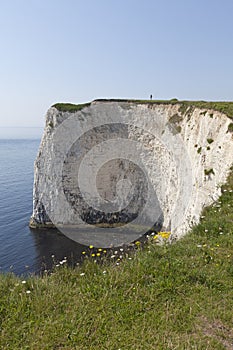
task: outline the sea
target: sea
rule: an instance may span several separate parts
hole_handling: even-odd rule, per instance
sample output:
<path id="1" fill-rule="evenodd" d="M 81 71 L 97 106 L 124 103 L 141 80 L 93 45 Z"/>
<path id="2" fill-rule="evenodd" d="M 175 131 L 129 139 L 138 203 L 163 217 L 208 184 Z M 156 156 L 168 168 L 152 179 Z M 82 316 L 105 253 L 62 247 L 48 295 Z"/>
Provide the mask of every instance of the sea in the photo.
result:
<path id="1" fill-rule="evenodd" d="M 70 239 L 54 229 L 46 230 L 40 230 L 30 229 L 28 224 L 32 213 L 33 177 L 33 171 L 34 163 L 39 147 L 42 130 L 27 130 L 23 133 L 20 133 L 20 138 L 11 130 L 0 130 L 0 273 L 7 273 L 12 272 L 17 275 L 26 276 L 33 274 L 39 275 L 45 270 L 49 270 L 65 258 L 73 265 L 79 264 L 84 247 Z"/>

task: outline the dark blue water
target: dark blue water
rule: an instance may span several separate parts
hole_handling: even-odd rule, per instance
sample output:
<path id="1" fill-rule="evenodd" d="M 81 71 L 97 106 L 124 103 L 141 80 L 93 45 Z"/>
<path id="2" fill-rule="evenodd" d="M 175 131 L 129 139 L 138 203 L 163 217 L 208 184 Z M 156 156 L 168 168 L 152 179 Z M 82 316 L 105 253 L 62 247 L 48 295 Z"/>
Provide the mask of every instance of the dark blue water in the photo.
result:
<path id="1" fill-rule="evenodd" d="M 51 268 L 53 261 L 52 255 L 55 255 L 55 260 L 60 261 L 66 256 L 71 262 L 76 263 L 80 258 L 80 254 L 83 249 L 83 247 L 69 239 L 55 230 L 30 230 L 28 226 L 29 221 L 32 211 L 33 169 L 33 164 L 38 150 L 40 139 L 28 140 L 6 140 L 0 139 L 0 272 L 7 272 L 12 271 L 18 275 L 32 273 L 38 274 L 45 268 Z"/>

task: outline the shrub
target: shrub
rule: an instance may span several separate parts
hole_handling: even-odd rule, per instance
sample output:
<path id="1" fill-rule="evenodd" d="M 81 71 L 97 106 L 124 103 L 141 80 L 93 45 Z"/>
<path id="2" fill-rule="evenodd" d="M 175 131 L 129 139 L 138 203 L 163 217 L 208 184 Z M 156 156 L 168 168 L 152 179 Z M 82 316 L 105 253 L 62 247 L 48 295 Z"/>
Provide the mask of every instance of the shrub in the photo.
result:
<path id="1" fill-rule="evenodd" d="M 207 176 L 211 174 L 215 175 L 213 174 L 215 174 L 213 168 L 209 168 L 211 169 L 205 169 L 204 172 L 206 176 L 207 174 Z"/>
<path id="2" fill-rule="evenodd" d="M 233 123 L 230 123 L 228 126 L 228 132 L 233 132 Z"/>
<path id="3" fill-rule="evenodd" d="M 209 144 L 213 143 L 215 141 L 211 138 L 208 138 L 207 141 Z"/>

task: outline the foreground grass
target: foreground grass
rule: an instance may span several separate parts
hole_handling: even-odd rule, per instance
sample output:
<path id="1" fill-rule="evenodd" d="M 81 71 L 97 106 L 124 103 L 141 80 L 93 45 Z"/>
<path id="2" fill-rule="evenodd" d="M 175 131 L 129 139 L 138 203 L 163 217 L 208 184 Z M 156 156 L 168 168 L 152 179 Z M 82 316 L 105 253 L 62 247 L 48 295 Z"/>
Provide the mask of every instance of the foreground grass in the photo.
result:
<path id="1" fill-rule="evenodd" d="M 233 284 L 233 238 L 233 173 L 232 171 L 227 185 L 222 188 L 223 194 L 217 203 L 205 210 L 201 223 L 193 229 L 191 233 L 173 245 L 156 246 L 154 240 L 143 249 L 138 248 L 134 254 L 126 255 L 121 262 L 104 262 L 98 265 L 91 258 L 85 259 L 83 266 L 72 269 L 64 265 L 56 268 L 52 274 L 41 277 L 32 277 L 25 281 L 12 275 L 1 275 L 0 280 L 0 315 L 1 335 L 0 339 L 1 349 L 87 349 L 126 350 L 162 349 L 233 349 L 233 343 Z"/>

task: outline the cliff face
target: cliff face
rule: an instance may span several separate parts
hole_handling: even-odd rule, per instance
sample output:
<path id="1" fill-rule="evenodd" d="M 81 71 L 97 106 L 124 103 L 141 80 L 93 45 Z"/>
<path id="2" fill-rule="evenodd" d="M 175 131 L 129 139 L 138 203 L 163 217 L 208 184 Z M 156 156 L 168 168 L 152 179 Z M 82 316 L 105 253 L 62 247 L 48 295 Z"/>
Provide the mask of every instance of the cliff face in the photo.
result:
<path id="1" fill-rule="evenodd" d="M 108 101 L 95 101 L 79 110 L 63 111 L 51 106 L 46 116 L 46 124 L 35 166 L 33 205 L 33 211 L 30 227 L 60 227 L 64 233 L 64 228 L 85 227 L 99 227 L 103 230 L 114 226 L 116 230 L 121 225 L 121 234 L 116 232 L 105 241 L 105 245 L 126 243 L 138 237 L 150 228 L 172 232 L 173 237 L 180 237 L 186 233 L 192 225 L 198 222 L 202 209 L 217 199 L 220 194 L 220 185 L 225 182 L 229 169 L 233 162 L 232 120 L 224 114 L 214 110 L 201 109 L 193 106 L 184 106 L 180 104 L 160 104 Z M 129 225 L 138 233 L 126 236 L 122 235 L 122 227 L 125 231 Z M 83 234 L 75 239 L 84 244 L 89 243 L 90 239 Z M 97 239 L 96 234 L 91 236 L 92 243 L 101 245 L 101 240 Z M 121 236 L 120 241 L 115 237 Z M 102 230 L 99 234 L 106 234 Z M 72 233 L 68 233 L 72 239 Z"/>

